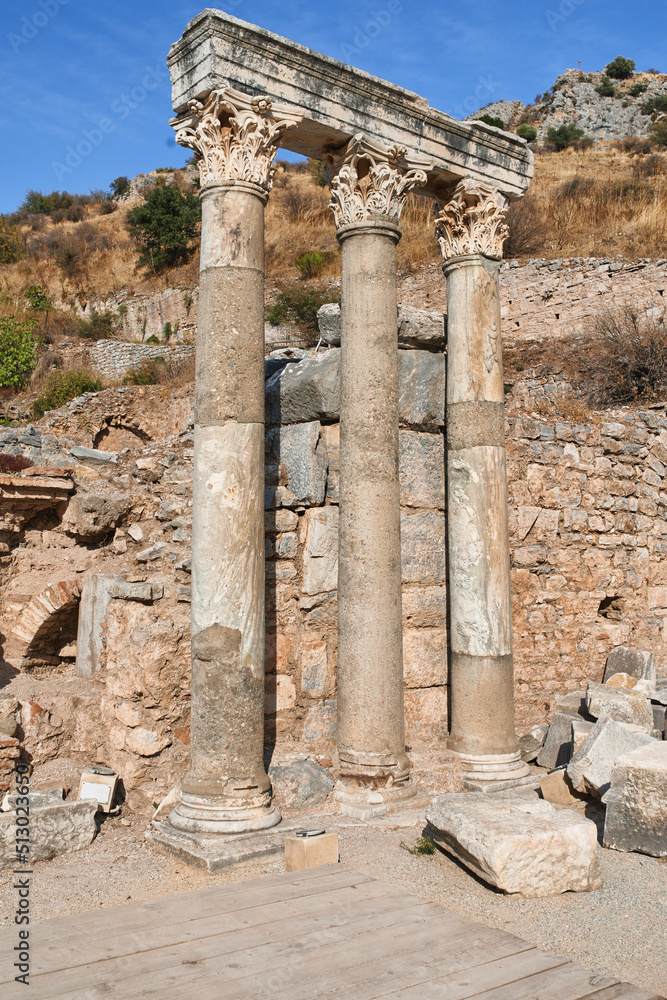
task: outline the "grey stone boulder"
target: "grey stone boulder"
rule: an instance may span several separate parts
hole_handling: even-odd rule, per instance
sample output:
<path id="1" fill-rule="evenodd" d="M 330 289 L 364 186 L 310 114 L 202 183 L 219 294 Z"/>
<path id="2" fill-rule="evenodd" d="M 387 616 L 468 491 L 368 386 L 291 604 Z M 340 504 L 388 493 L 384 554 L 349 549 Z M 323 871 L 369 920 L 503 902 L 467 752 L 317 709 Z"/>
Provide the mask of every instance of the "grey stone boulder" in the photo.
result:
<path id="1" fill-rule="evenodd" d="M 605 684 L 614 674 L 625 673 L 640 680 L 645 680 L 655 685 L 656 679 L 656 673 L 655 662 L 653 654 L 647 651 L 634 650 L 623 646 L 614 648 L 607 658 L 603 680 Z"/>
<path id="2" fill-rule="evenodd" d="M 118 456 L 118 452 L 106 452 L 96 449 L 92 449 L 79 446 L 75 446 L 70 449 L 70 454 L 75 458 L 81 461 L 87 461 L 93 464 L 102 465 L 113 464 L 117 464 Z"/>
<path id="3" fill-rule="evenodd" d="M 317 320 L 320 336 L 324 342 L 331 346 L 339 347 L 341 343 L 342 319 L 341 308 L 339 303 L 324 303 L 317 312 Z"/>
<path id="4" fill-rule="evenodd" d="M 519 742 L 521 754 L 521 759 L 525 762 L 534 762 L 544 745 L 549 729 L 549 725 L 541 725 L 535 726 L 527 733 L 520 737 Z"/>
<path id="5" fill-rule="evenodd" d="M 30 809 L 30 862 L 50 859 L 59 855 L 80 850 L 89 846 L 97 832 L 95 818 L 97 803 L 89 801 L 59 802 L 55 801 L 51 804 L 35 806 Z M 0 867 L 8 868 L 17 866 L 16 845 L 17 814 L 14 810 L 0 813 Z"/>
<path id="6" fill-rule="evenodd" d="M 482 879 L 506 893 L 527 897 L 544 897 L 570 891 L 588 891 L 601 888 L 603 883 L 597 858 L 597 830 L 594 823 L 573 810 L 555 808 L 549 802 L 523 795 L 502 795 L 481 792 L 472 794 L 450 793 L 433 799 L 425 814 L 433 840 Z"/>
<path id="7" fill-rule="evenodd" d="M 603 798 L 606 808 L 603 843 L 605 847 L 621 851 L 636 851 L 656 857 L 667 857 L 667 743 L 655 741 L 650 745 L 638 748 L 618 758 L 612 771 L 610 787 Z"/>
<path id="8" fill-rule="evenodd" d="M 400 347 L 426 349 L 437 351 L 443 351 L 445 344 L 445 318 L 442 313 L 420 310 L 408 305 L 400 305 L 398 315 L 398 338 Z"/>
<path id="9" fill-rule="evenodd" d="M 537 765 L 551 769 L 567 764 L 572 755 L 572 720 L 577 717 L 575 712 L 566 712 L 557 711 L 554 715 L 543 747 L 537 757 Z"/>
<path id="10" fill-rule="evenodd" d="M 666 721 L 667 711 L 667 706 L 660 704 L 652 704 L 654 731 L 657 731 L 661 733 L 661 739 L 665 738 Z"/>
<path id="11" fill-rule="evenodd" d="M 65 533 L 84 542 L 98 541 L 114 529 L 132 509 L 132 502 L 128 497 L 121 494 L 104 495 L 95 493 L 73 495 L 68 504 L 62 523 Z"/>
<path id="12" fill-rule="evenodd" d="M 274 507 L 284 506 L 288 507 L 300 504 L 321 505 L 325 497 L 328 462 L 325 447 L 320 444 L 321 427 L 318 420 L 275 428 L 266 435 L 268 449 L 267 460 L 267 489 L 272 495 L 265 506 Z M 274 483 L 270 478 L 270 468 L 274 470 Z"/>
<path id="13" fill-rule="evenodd" d="M 600 798 L 607 791 L 615 763 L 624 754 L 641 747 L 648 746 L 655 742 L 648 734 L 633 726 L 605 717 L 598 721 L 572 758 L 567 767 L 567 773 L 572 785 L 577 791 L 586 792 Z"/>
<path id="14" fill-rule="evenodd" d="M 279 806 L 284 809 L 299 811 L 316 807 L 325 802 L 333 789 L 334 783 L 324 768 L 310 760 L 301 760 L 288 765 L 278 765 L 269 768 L 269 776 L 273 785 L 274 795 Z"/>
<path id="15" fill-rule="evenodd" d="M 589 721 L 591 717 L 588 712 L 586 704 L 586 691 L 573 691 L 562 697 L 558 700 L 555 706 L 555 712 L 565 712 L 578 715 Z"/>
<path id="16" fill-rule="evenodd" d="M 340 393 L 339 350 L 331 350 L 306 358 L 297 364 L 290 364 L 267 380 L 265 391 L 265 413 L 267 425 L 276 426 L 320 420 L 337 420 L 340 412 Z"/>
<path id="17" fill-rule="evenodd" d="M 572 741 L 572 752 L 574 756 L 582 744 L 589 735 L 594 727 L 594 722 L 585 720 L 577 717 L 572 719 L 571 723 Z"/>
<path id="18" fill-rule="evenodd" d="M 653 728 L 653 716 L 649 702 L 643 693 L 612 687 L 608 685 L 591 682 L 588 686 L 586 701 L 590 714 L 597 719 L 607 717 L 619 722 L 637 726 L 650 733 Z"/>

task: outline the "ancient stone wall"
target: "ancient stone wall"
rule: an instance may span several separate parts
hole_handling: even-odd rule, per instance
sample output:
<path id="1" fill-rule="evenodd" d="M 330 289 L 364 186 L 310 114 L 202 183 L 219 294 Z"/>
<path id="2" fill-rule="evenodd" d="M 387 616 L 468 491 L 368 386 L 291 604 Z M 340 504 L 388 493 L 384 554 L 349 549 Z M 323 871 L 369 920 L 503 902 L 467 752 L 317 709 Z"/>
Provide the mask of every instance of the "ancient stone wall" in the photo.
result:
<path id="1" fill-rule="evenodd" d="M 129 371 L 139 368 L 146 362 L 161 357 L 170 363 L 194 359 L 195 351 L 194 346 L 184 345 L 169 347 L 162 345 L 132 344 L 119 341 L 106 340 L 98 342 L 90 352 L 90 360 L 93 367 L 104 377 L 110 379 L 122 379 Z"/>

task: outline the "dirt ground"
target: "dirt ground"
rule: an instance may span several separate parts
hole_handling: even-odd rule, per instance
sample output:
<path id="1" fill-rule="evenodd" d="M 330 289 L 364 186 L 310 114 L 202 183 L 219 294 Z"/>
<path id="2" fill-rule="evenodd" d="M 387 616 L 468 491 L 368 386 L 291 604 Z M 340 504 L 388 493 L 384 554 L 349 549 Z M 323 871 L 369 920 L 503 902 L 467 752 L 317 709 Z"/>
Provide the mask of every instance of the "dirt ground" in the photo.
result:
<path id="1" fill-rule="evenodd" d="M 542 899 L 518 899 L 492 890 L 447 855 L 413 856 L 403 846 L 413 846 L 422 834 L 422 825 L 396 829 L 361 823 L 336 816 L 326 816 L 326 827 L 339 833 L 341 861 L 363 872 L 487 925 L 506 930 L 543 949 L 581 963 L 600 974 L 611 975 L 658 993 L 667 993 L 667 864 L 646 856 L 599 849 L 605 885 L 602 890 Z M 283 870 L 283 862 L 236 869 L 212 875 L 157 852 L 145 841 L 146 821 L 109 818 L 103 822 L 98 837 L 87 850 L 34 864 L 32 918 L 39 920 L 224 884 L 275 875 Z M 3 872 L 0 881 L 0 924 L 10 924 L 16 901 L 10 876 Z"/>

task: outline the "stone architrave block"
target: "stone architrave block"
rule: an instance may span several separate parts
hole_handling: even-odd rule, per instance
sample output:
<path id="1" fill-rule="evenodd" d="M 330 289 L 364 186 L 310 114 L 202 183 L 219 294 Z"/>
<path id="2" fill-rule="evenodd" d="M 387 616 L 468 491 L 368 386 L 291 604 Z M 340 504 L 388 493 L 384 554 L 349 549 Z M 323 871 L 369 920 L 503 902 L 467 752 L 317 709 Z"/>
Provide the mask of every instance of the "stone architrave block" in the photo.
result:
<path id="1" fill-rule="evenodd" d="M 610 787 L 603 798 L 606 808 L 606 812 L 603 842 L 605 847 L 621 851 L 636 851 L 656 857 L 667 857 L 667 746 L 665 742 L 652 741 L 651 745 L 638 748 L 618 758 L 612 771 Z"/>
<path id="2" fill-rule="evenodd" d="M 445 504 L 445 446 L 444 437 L 440 434 L 420 433 L 402 429 L 399 433 L 399 471 L 401 504 L 408 507 L 444 510 Z"/>
<path id="3" fill-rule="evenodd" d="M 593 822 L 568 809 L 558 810 L 548 802 L 521 795 L 498 795 L 481 792 L 471 794 L 451 793 L 434 798 L 427 809 L 426 816 L 434 840 L 481 878 L 508 894 L 517 894 L 523 897 L 541 897 L 560 894 L 567 891 L 588 891 L 601 888 L 603 883 L 597 858 L 597 829 Z"/>
<path id="4" fill-rule="evenodd" d="M 319 420 L 338 420 L 340 411 L 340 350 L 328 350 L 321 354 L 305 358 L 297 364 L 291 364 L 279 371 L 267 381 L 265 392 L 265 411 L 267 424 L 271 426 L 282 426 Z"/>
<path id="5" fill-rule="evenodd" d="M 273 789 L 276 800 L 281 809 L 296 810 L 312 809 L 324 803 L 334 788 L 334 784 L 325 769 L 311 760 L 302 760 L 286 765 L 271 766 L 268 773 L 273 785 Z"/>
<path id="6" fill-rule="evenodd" d="M 656 670 L 654 657 L 651 652 L 635 650 L 622 646 L 617 646 L 609 655 L 606 662 L 603 683 L 607 682 L 615 673 L 626 673 L 640 680 L 646 680 L 655 686 L 656 678 Z"/>
<path id="7" fill-rule="evenodd" d="M 648 734 L 635 727 L 605 717 L 598 721 L 568 765 L 567 772 L 572 785 L 577 791 L 587 792 L 600 798 L 608 788 L 613 768 L 619 757 L 633 750 L 650 745 L 655 742 Z"/>
<path id="8" fill-rule="evenodd" d="M 607 717 L 619 722 L 637 726 L 648 732 L 653 730 L 653 716 L 649 702 L 643 693 L 615 688 L 608 685 L 591 682 L 588 686 L 586 701 L 590 714 L 597 719 Z"/>
<path id="9" fill-rule="evenodd" d="M 304 569 L 302 591 L 309 596 L 335 591 L 337 587 L 338 559 L 338 529 L 339 511 L 338 507 L 328 506 L 307 511 L 304 519 L 306 523 L 304 553 Z"/>
<path id="10" fill-rule="evenodd" d="M 318 447 L 320 436 L 320 421 L 312 421 L 307 423 L 300 423 L 274 429 L 267 434 L 269 449 L 268 463 L 277 466 L 279 470 L 280 482 L 275 491 L 277 506 L 292 506 L 303 503 L 317 505 L 324 502 L 326 488 L 327 468 L 326 452 Z M 286 483 L 282 484 L 284 478 Z"/>
<path id="11" fill-rule="evenodd" d="M 120 574 L 99 574 L 88 572 L 84 578 L 80 602 L 77 638 L 77 659 L 76 672 L 79 676 L 92 677 L 99 669 L 102 646 L 102 628 L 113 593 L 119 587 L 125 584 L 125 576 Z"/>
<path id="12" fill-rule="evenodd" d="M 445 385 L 446 375 L 444 354 L 436 354 L 421 350 L 406 350 L 399 352 L 399 417 L 402 422 L 412 427 L 423 427 L 431 429 L 444 426 L 445 420 Z"/>
<path id="13" fill-rule="evenodd" d="M 59 802 L 40 808 L 30 808 L 30 862 L 49 859 L 59 855 L 80 850 L 91 844 L 97 832 L 95 817 L 98 803 L 89 801 L 75 801 L 73 802 Z M 0 813 L 0 867 L 16 867 L 16 826 L 17 814 L 13 812 Z"/>
<path id="14" fill-rule="evenodd" d="M 572 721 L 577 715 L 573 712 L 556 712 L 551 723 L 544 745 L 537 757 L 537 765 L 551 769 L 567 764 L 572 754 Z"/>

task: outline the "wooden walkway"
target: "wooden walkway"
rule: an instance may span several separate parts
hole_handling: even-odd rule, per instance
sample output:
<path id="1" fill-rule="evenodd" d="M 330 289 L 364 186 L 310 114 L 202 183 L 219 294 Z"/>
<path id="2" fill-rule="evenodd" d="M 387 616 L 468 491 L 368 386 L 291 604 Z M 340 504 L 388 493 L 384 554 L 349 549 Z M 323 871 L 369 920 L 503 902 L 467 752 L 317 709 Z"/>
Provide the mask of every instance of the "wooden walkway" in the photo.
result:
<path id="1" fill-rule="evenodd" d="M 17 940 L 16 928 L 0 928 L 0 997 L 5 1000 L 28 996 L 33 1000 L 137 1000 L 151 998 L 165 1000 L 377 1000 L 577 1000 L 665 1000 L 611 978 L 597 976 L 579 966 L 540 951 L 517 937 L 486 927 L 342 866 L 332 866 L 182 894 L 35 923 L 31 929 L 31 990 L 13 982 L 11 951 Z"/>

